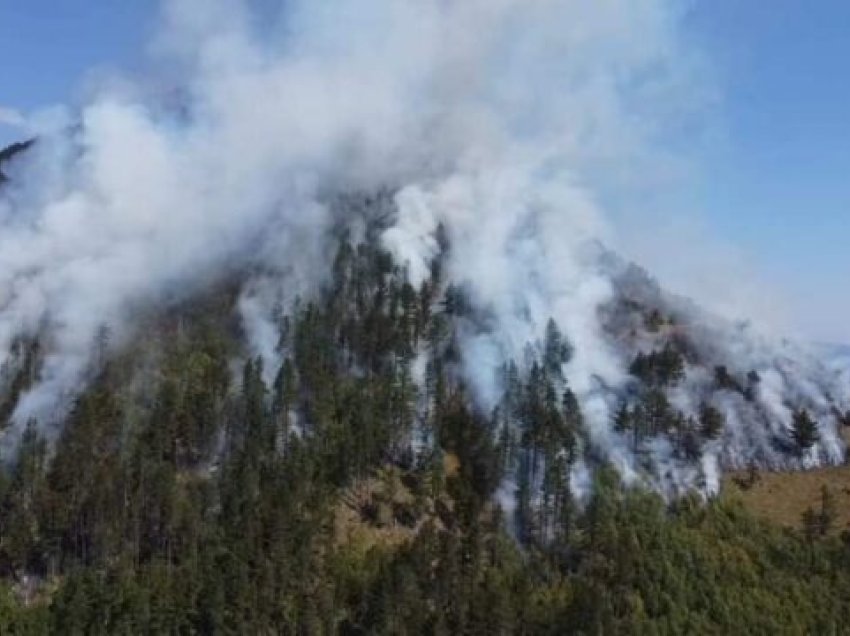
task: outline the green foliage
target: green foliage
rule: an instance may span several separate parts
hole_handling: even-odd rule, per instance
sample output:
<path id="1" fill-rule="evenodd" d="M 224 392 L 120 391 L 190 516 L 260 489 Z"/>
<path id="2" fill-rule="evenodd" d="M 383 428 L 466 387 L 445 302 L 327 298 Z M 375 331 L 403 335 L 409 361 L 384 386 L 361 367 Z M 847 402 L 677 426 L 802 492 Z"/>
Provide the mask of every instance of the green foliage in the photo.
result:
<path id="1" fill-rule="evenodd" d="M 811 505 L 802 515 L 802 531 L 805 537 L 811 541 L 818 537 L 826 536 L 830 531 L 836 518 L 836 502 L 833 494 L 827 485 L 822 485 L 821 492 L 820 507 L 817 512 Z"/>
<path id="2" fill-rule="evenodd" d="M 820 438 L 817 424 L 805 409 L 797 409 L 793 415 L 791 435 L 796 445 L 799 452 L 804 452 L 811 448 Z"/>
<path id="3" fill-rule="evenodd" d="M 700 408 L 699 421 L 701 433 L 706 439 L 711 440 L 717 439 L 722 433 L 725 426 L 725 418 L 719 410 L 707 403 L 703 403 Z"/>
<path id="4" fill-rule="evenodd" d="M 673 345 L 667 344 L 661 349 L 647 354 L 639 353 L 632 363 L 629 369 L 630 373 L 638 378 L 647 385 L 658 387 L 673 386 L 683 379 L 685 370 L 685 362 L 681 353 Z"/>
<path id="5" fill-rule="evenodd" d="M 740 382 L 731 374 L 726 366 L 721 365 L 716 367 L 714 373 L 715 379 L 715 383 L 718 389 L 722 390 L 726 390 L 739 392 L 743 392 L 743 388 Z"/>
<path id="6" fill-rule="evenodd" d="M 669 509 L 657 496 L 624 488 L 613 471 L 601 467 L 586 501 L 573 500 L 570 481 L 578 457 L 594 462 L 579 401 L 561 374 L 571 348 L 551 322 L 536 360 L 504 368 L 505 397 L 491 415 L 476 410 L 456 374 L 454 319 L 468 311 L 461 289 L 450 288 L 441 304 L 438 261 L 431 281 L 415 290 L 374 244 L 353 246 L 343 237 L 326 293 L 280 317 L 279 361 L 247 358 L 233 377 L 239 334 L 231 319 L 236 296 L 229 287 L 172 312 L 152 328 L 144 345 L 106 361 L 50 446 L 33 423 L 24 430 L 16 460 L 0 477 L 0 634 L 276 633 L 295 634 L 839 633 L 850 613 L 850 545 L 825 535 L 836 504 L 828 490 L 807 524 L 808 537 L 755 522 L 734 502 L 686 499 Z M 683 377 L 682 357 L 670 347 L 643 357 L 633 371 L 647 383 L 616 414 L 616 429 L 639 439 L 668 433 L 685 456 L 723 430 L 722 414 L 706 405 L 695 422 L 673 409 L 664 391 Z M 22 389 L 37 370 L 39 351 L 20 350 L 22 366 L 8 370 L 5 396 Z M 500 510 L 503 495 L 508 484 L 516 485 L 515 510 Z M 414 382 L 413 361 L 427 362 L 424 383 Z"/>
<path id="7" fill-rule="evenodd" d="M 715 384 L 718 390 L 724 390 L 736 392 L 742 395 L 747 401 L 754 401 L 756 397 L 758 386 L 761 381 L 759 374 L 753 369 L 747 373 L 745 383 L 732 375 L 726 366 L 721 365 L 716 367 L 714 372 L 715 380 Z"/>

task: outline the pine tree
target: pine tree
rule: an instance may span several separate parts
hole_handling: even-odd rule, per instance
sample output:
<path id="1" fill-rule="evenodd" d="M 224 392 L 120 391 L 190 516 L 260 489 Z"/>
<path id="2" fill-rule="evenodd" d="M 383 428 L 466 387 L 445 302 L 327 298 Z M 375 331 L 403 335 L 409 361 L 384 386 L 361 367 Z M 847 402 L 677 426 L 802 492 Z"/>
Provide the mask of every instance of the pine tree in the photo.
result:
<path id="1" fill-rule="evenodd" d="M 703 402 L 700 408 L 699 418 L 700 432 L 703 437 L 708 440 L 715 440 L 721 435 L 725 426 L 725 418 L 719 410 L 707 403 Z"/>
<path id="2" fill-rule="evenodd" d="M 824 484 L 821 488 L 821 505 L 819 513 L 820 530 L 820 534 L 824 535 L 828 534 L 832 527 L 836 516 L 837 508 L 834 496 L 828 486 Z"/>
<path id="3" fill-rule="evenodd" d="M 820 517 L 811 506 L 806 509 L 802 515 L 803 534 L 809 543 L 822 534 L 821 529 L 821 522 Z"/>
<path id="4" fill-rule="evenodd" d="M 817 423 L 812 419 L 807 410 L 801 408 L 794 411 L 791 435 L 797 447 L 799 453 L 803 453 L 811 448 L 820 438 Z"/>
<path id="5" fill-rule="evenodd" d="M 715 367 L 714 373 L 715 383 L 718 389 L 723 390 L 727 390 L 739 392 L 743 392 L 740 382 L 731 374 L 726 366 L 722 365 Z"/>
<path id="6" fill-rule="evenodd" d="M 614 430 L 619 433 L 625 433 L 632 429 L 633 424 L 632 419 L 632 415 L 626 403 L 622 403 L 614 416 L 613 425 L 614 423 Z"/>
<path id="7" fill-rule="evenodd" d="M 562 368 L 570 359 L 572 352 L 569 344 L 558 327 L 554 320 L 550 318 L 547 324 L 546 328 L 543 357 L 543 362 L 546 372 L 553 378 L 563 378 Z"/>

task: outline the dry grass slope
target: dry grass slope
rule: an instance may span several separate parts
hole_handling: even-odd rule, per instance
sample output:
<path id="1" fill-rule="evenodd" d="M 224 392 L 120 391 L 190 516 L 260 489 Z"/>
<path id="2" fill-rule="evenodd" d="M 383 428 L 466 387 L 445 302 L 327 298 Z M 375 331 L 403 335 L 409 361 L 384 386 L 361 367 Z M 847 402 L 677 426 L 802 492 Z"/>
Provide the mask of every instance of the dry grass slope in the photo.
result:
<path id="1" fill-rule="evenodd" d="M 822 487 L 826 486 L 833 496 L 836 506 L 836 518 L 831 530 L 832 534 L 850 530 L 850 464 L 802 472 L 757 472 L 754 483 L 749 485 L 752 476 L 746 471 L 731 473 L 724 479 L 723 495 L 739 498 L 750 512 L 762 518 L 787 527 L 802 528 L 802 515 L 810 507 L 816 511 L 820 509 Z"/>
<path id="2" fill-rule="evenodd" d="M 808 507 L 819 510 L 821 498 L 821 489 L 825 484 L 834 496 L 837 510 L 837 516 L 831 531 L 837 533 L 850 529 L 850 466 L 840 466 L 797 473 L 785 473 L 765 472 L 759 473 L 756 482 L 750 487 L 745 489 L 733 480 L 737 478 L 743 481 L 747 479 L 746 473 L 733 474 L 728 477 L 724 486 L 725 496 L 737 496 L 749 511 L 760 517 L 784 526 L 798 528 L 802 527 L 802 515 Z"/>

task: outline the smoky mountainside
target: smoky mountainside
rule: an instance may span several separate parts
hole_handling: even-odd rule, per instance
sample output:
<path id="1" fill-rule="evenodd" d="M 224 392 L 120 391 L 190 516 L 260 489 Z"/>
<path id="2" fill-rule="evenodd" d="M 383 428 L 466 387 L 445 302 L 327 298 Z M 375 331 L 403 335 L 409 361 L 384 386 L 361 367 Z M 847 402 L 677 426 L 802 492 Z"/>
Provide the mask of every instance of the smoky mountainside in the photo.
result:
<path id="1" fill-rule="evenodd" d="M 792 470 L 845 461 L 840 427 L 850 425 L 849 378 L 801 346 L 764 339 L 750 325 L 729 323 L 662 289 L 648 274 L 595 243 L 588 258 L 611 292 L 597 310 L 594 343 L 618 367 L 611 375 L 580 377 L 583 342 L 552 319 L 513 359 L 475 358 L 471 345 L 497 328 L 493 310 L 449 274 L 451 253 L 464 250 L 438 225 L 426 271 L 415 276 L 397 248 L 398 192 L 328 196 L 336 221 L 323 243 L 329 265 L 317 290 L 274 305 L 270 322 L 253 320 L 252 303 L 270 282 L 286 288 L 286 274 L 242 265 L 187 293 L 168 294 L 134 310 L 129 335 L 113 338 L 115 326 L 104 323 L 92 341 L 82 381 L 40 419 L 20 408 L 39 386 L 52 345 L 49 323 L 14 339 L 0 377 L 5 472 L 0 487 L 0 576 L 4 581 L 0 628 L 93 633 L 179 632 L 388 633 L 626 632 L 653 625 L 688 631 L 797 627 L 827 631 L 847 608 L 840 592 L 849 582 L 829 569 L 846 557 L 837 541 L 807 548 L 803 539 L 757 523 L 731 503 L 716 499 L 722 470 L 750 466 Z M 739 598 L 753 561 L 774 577 L 775 589 L 761 596 Z M 692 555 L 702 560 L 703 580 L 684 586 Z M 747 545 L 731 566 L 717 554 Z M 807 603 L 788 610 L 791 594 L 802 594 Z M 796 580 L 803 562 L 811 571 L 804 584 Z M 716 605 L 704 606 L 704 595 L 716 595 Z"/>
<path id="2" fill-rule="evenodd" d="M 595 468 L 610 462 L 627 484 L 641 483 L 668 496 L 680 496 L 691 490 L 716 495 L 721 471 L 752 466 L 769 469 L 796 469 L 842 463 L 846 453 L 840 429 L 850 425 L 850 379 L 840 360 L 791 342 L 763 337 L 750 323 L 734 324 L 706 313 L 688 299 L 665 293 L 649 274 L 594 242 L 589 248 L 590 267 L 611 289 L 595 311 L 597 341 L 574 341 L 551 316 L 540 339 L 525 342 L 517 358 L 477 360 L 468 343 L 503 328 L 486 304 L 477 304 L 466 280 L 454 281 L 445 273 L 450 252 L 463 251 L 464 245 L 451 245 L 441 224 L 428 238 L 437 247 L 427 255 L 427 275 L 411 276 L 408 253 L 398 249 L 398 192 L 385 191 L 370 195 L 343 195 L 329 198 L 336 221 L 322 248 L 334 256 L 332 273 L 322 286 L 337 315 L 333 322 L 346 325 L 349 314 L 363 312 L 364 295 L 351 264 L 361 252 L 368 255 L 356 267 L 378 268 L 373 283 L 381 291 L 368 313 L 373 320 L 404 321 L 401 349 L 393 352 L 393 365 L 409 378 L 414 421 L 402 443 L 414 449 L 434 443 L 427 416 L 434 403 L 434 376 L 468 396 L 469 407 L 489 419 L 488 428 L 509 448 L 548 418 L 560 419 L 570 441 L 566 448 L 573 493 L 581 498 Z M 316 298 L 289 296 L 291 307 L 276 304 L 273 321 L 260 325 L 248 307 L 262 285 L 268 285 L 269 273 L 242 266 L 208 282 L 211 289 L 229 285 L 236 295 L 232 319 L 238 323 L 232 366 L 240 357 L 255 356 L 268 367 L 263 379 L 270 382 L 293 349 L 285 327 L 293 318 L 288 312 Z M 50 353 L 50 327 L 16 338 L 2 371 L 2 415 L 10 432 L 5 447 L 14 448 L 16 435 L 31 415 L 18 409 L 19 402 L 39 381 L 40 366 Z M 133 341 L 110 347 L 110 324 L 103 323 L 94 339 L 85 375 L 95 378 L 114 353 L 136 346 Z M 512 487 L 536 474 L 559 456 L 551 450 L 528 465 L 515 455 L 506 466 L 505 480 Z M 620 372 L 603 377 L 574 364 L 577 348 L 602 348 Z M 364 372 L 353 353 L 353 336 L 340 326 L 334 363 L 341 373 L 358 374 Z M 168 317 L 180 294 L 138 310 L 148 321 Z M 67 390 L 42 423 L 61 430 L 61 420 L 73 395 Z M 0 152 L 0 167 L 24 153 L 34 142 L 23 142 Z M 305 431 L 311 427 L 309 412 L 295 408 L 291 418 Z M 575 393 L 569 382 L 582 372 L 581 391 Z M 286 288 L 286 273 L 275 273 L 277 285 Z M 203 301 L 207 290 L 199 289 L 193 294 Z"/>

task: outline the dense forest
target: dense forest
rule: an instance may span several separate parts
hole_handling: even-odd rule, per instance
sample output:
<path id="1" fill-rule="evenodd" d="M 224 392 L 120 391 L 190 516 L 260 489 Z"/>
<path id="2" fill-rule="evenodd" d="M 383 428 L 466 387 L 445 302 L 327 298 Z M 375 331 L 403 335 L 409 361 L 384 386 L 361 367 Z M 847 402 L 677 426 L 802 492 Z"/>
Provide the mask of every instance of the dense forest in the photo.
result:
<path id="1" fill-rule="evenodd" d="M 533 361 L 504 366 L 505 397 L 492 413 L 476 409 L 459 374 L 455 319 L 466 311 L 463 291 L 443 284 L 438 260 L 428 281 L 416 290 L 376 240 L 374 227 L 360 243 L 342 233 L 330 277 L 321 294 L 280 310 L 277 360 L 248 356 L 235 308 L 241 283 L 238 276 L 197 297 L 144 316 L 139 338 L 117 348 L 105 327 L 93 346 L 91 380 L 58 431 L 30 421 L 0 484 L 0 634 L 567 634 L 836 634 L 850 631 L 850 537 L 830 531 L 830 503 L 814 509 L 801 530 L 782 529 L 751 517 L 733 498 L 692 495 L 669 502 L 643 489 L 626 487 L 586 443 L 580 404 L 559 372 L 571 346 L 552 323 Z M 616 413 L 615 427 L 628 432 L 635 449 L 660 430 L 672 438 L 681 457 L 696 456 L 723 428 L 722 414 L 706 404 L 697 420 L 680 415 L 664 395 L 682 373 L 682 352 L 668 347 L 635 358 L 631 371 L 643 387 Z M 17 398 L 37 380 L 44 353 L 37 337 L 17 341 L 13 361 L 4 367 L 2 415 L 8 428 Z M 583 496 L 570 480 L 578 458 L 596 468 Z M 801 448 L 813 443 L 811 422 L 800 412 L 795 437 Z M 737 383 L 719 368 L 717 382 Z"/>

